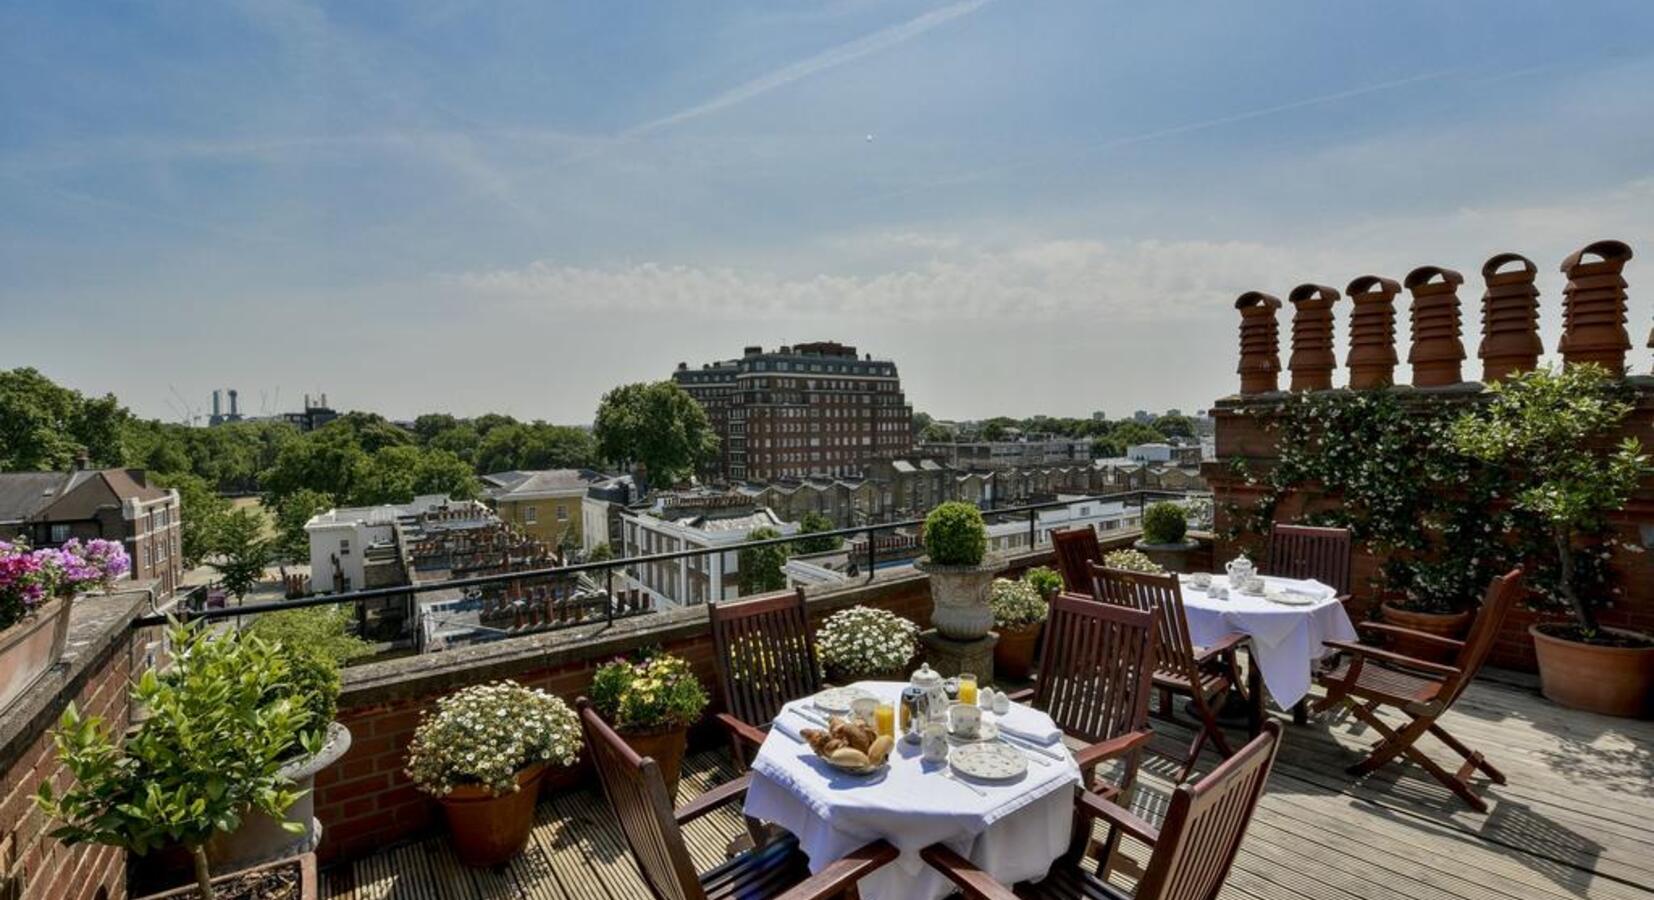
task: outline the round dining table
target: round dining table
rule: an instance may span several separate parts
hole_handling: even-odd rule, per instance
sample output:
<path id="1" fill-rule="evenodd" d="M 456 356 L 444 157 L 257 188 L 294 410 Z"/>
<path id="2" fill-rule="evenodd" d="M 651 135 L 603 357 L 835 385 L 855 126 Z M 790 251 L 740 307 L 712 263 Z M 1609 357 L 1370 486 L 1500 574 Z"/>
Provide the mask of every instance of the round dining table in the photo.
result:
<path id="1" fill-rule="evenodd" d="M 1248 634 L 1252 688 L 1262 685 L 1281 709 L 1291 709 L 1308 695 L 1316 663 L 1327 653 L 1324 641 L 1356 641 L 1357 632 L 1333 588 L 1317 581 L 1264 576 L 1265 590 L 1261 595 L 1238 592 L 1224 575 L 1213 576 L 1209 588 L 1196 588 L 1191 575 L 1180 576 L 1181 590 L 1192 642 L 1198 646 L 1209 646 L 1233 633 Z M 1295 596 L 1299 602 L 1284 602 Z"/>
<path id="2" fill-rule="evenodd" d="M 1004 716 L 985 712 L 983 718 L 1014 738 L 1017 748 L 1030 760 L 1025 773 L 1009 782 L 975 781 L 952 772 L 948 764 L 924 761 L 919 744 L 897 739 L 887 767 L 873 775 L 853 775 L 834 769 L 812 751 L 799 735 L 804 728 L 820 728 L 826 716 L 807 699 L 789 704 L 775 720 L 751 767 L 752 777 L 744 805 L 744 815 L 780 826 L 795 836 L 815 872 L 869 842 L 883 838 L 900 851 L 900 857 L 857 883 L 862 900 L 933 900 L 953 893 L 951 882 L 920 859 L 919 851 L 930 844 L 942 842 L 1005 884 L 1041 878 L 1069 846 L 1075 795 L 1082 777 L 1053 722 L 1043 712 L 1015 703 Z M 893 682 L 862 682 L 855 684 L 884 701 L 897 702 L 904 684 Z"/>

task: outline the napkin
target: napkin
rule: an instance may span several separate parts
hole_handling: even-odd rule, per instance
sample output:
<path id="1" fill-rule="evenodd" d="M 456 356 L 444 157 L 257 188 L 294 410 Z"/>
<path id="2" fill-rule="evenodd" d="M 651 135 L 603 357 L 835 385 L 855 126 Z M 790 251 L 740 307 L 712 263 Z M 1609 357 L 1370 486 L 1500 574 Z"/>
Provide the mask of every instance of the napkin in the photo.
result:
<path id="1" fill-rule="evenodd" d="M 1052 724 L 1048 718 L 1039 715 L 1018 704 L 1013 704 L 1005 715 L 997 717 L 996 722 L 1001 732 L 1042 746 L 1052 745 L 1060 741 L 1063 733 Z"/>

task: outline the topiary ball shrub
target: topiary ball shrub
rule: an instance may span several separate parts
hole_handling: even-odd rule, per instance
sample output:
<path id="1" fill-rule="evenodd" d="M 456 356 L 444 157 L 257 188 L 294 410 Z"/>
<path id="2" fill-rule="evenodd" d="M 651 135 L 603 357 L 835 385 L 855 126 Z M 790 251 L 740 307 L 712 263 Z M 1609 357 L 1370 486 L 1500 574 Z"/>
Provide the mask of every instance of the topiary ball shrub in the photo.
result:
<path id="1" fill-rule="evenodd" d="M 1153 504 L 1146 509 L 1142 517 L 1143 541 L 1147 544 L 1177 544 L 1183 542 L 1187 529 L 1187 518 L 1184 509 L 1177 504 L 1163 501 Z"/>
<path id="2" fill-rule="evenodd" d="M 980 511 L 973 505 L 957 501 L 942 503 L 932 510 L 925 520 L 923 539 L 929 562 L 934 565 L 975 566 L 982 562 L 987 546 L 986 526 Z"/>

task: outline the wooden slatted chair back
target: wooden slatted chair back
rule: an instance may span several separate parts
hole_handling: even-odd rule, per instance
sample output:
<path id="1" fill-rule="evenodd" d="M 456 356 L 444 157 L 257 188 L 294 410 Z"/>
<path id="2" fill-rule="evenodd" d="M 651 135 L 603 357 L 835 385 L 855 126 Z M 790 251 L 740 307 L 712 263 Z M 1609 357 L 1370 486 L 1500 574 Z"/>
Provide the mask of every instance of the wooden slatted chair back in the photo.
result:
<path id="1" fill-rule="evenodd" d="M 1272 527 L 1266 574 L 1297 579 L 1314 579 L 1335 589 L 1339 596 L 1350 594 L 1351 532 L 1345 528 L 1277 524 Z"/>
<path id="2" fill-rule="evenodd" d="M 1177 575 L 1173 572 L 1161 575 L 1120 569 L 1092 564 L 1093 597 L 1105 603 L 1143 611 L 1160 610 L 1156 620 L 1157 638 L 1154 650 L 1158 672 L 1186 679 L 1195 686 L 1201 683 L 1195 647 L 1191 639 Z"/>
<path id="3" fill-rule="evenodd" d="M 1270 720 L 1259 735 L 1194 786 L 1180 786 L 1173 793 L 1159 837 L 1135 895 L 1136 900 L 1214 900 L 1222 889 L 1271 772 L 1280 744 L 1281 724 Z"/>
<path id="4" fill-rule="evenodd" d="M 705 894 L 674 817 L 672 803 L 655 760 L 640 756 L 599 716 L 584 696 L 576 701 L 587 746 L 605 792 L 638 867 L 657 900 L 705 900 Z"/>
<path id="5" fill-rule="evenodd" d="M 1523 569 L 1519 566 L 1506 574 L 1493 578 L 1465 641 L 1454 662 L 1460 674 L 1445 684 L 1439 698 L 1445 706 L 1450 706 L 1474 678 L 1485 663 L 1506 617 L 1510 610 L 1522 593 Z"/>
<path id="6" fill-rule="evenodd" d="M 794 592 L 708 604 L 709 621 L 715 644 L 715 666 L 726 711 L 748 724 L 759 728 L 771 722 L 786 702 L 817 693 L 821 688 L 802 587 Z"/>
<path id="7" fill-rule="evenodd" d="M 1092 744 L 1146 727 L 1155 663 L 1155 640 L 1160 613 L 1095 602 L 1091 597 L 1076 593 L 1061 593 L 1051 605 L 1034 704 L 1046 712 L 1064 732 Z"/>
<path id="8" fill-rule="evenodd" d="M 1101 562 L 1102 554 L 1096 531 L 1089 526 L 1052 530 L 1051 535 L 1056 561 L 1067 591 L 1088 595 L 1091 591 L 1089 568 L 1091 564 Z"/>

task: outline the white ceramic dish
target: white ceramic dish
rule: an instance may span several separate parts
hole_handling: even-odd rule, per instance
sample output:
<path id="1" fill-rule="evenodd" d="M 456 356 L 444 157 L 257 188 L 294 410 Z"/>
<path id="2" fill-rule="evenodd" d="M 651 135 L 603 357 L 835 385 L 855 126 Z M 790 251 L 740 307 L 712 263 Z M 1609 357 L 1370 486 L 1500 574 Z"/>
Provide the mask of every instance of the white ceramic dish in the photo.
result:
<path id="1" fill-rule="evenodd" d="M 812 698 L 813 705 L 820 710 L 837 715 L 849 715 L 854 700 L 865 697 L 874 697 L 873 693 L 858 687 L 838 687 L 821 691 Z"/>
<path id="2" fill-rule="evenodd" d="M 993 782 L 1004 782 L 1014 780 L 1024 775 L 1028 768 L 1028 760 L 1023 754 L 1005 744 L 994 742 L 970 742 L 956 748 L 949 755 L 949 764 L 956 773 L 977 780 Z"/>

